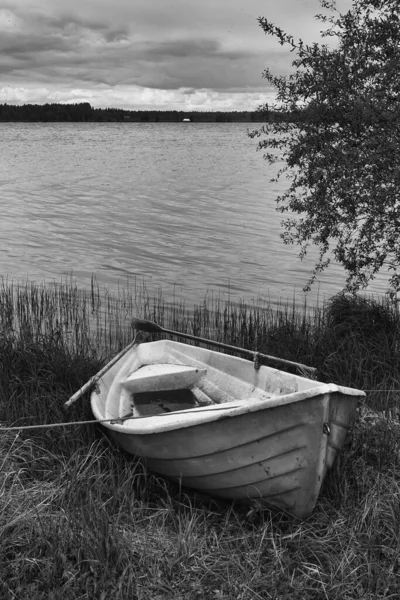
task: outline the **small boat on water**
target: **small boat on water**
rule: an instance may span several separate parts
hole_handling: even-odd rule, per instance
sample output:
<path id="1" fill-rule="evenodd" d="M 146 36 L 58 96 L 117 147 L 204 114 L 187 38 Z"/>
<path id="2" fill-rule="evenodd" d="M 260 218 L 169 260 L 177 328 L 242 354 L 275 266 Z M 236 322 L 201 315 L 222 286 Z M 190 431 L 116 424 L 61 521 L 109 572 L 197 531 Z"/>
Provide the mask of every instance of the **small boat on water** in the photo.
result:
<path id="1" fill-rule="evenodd" d="M 241 358 L 201 347 L 165 339 L 134 345 L 101 376 L 91 394 L 91 405 L 94 416 L 107 428 L 114 439 L 127 452 L 143 458 L 149 470 L 206 494 L 243 503 L 255 503 L 278 508 L 301 519 L 309 516 L 315 506 L 323 480 L 342 445 L 353 420 L 358 400 L 366 394 L 359 390 L 320 382 Z"/>

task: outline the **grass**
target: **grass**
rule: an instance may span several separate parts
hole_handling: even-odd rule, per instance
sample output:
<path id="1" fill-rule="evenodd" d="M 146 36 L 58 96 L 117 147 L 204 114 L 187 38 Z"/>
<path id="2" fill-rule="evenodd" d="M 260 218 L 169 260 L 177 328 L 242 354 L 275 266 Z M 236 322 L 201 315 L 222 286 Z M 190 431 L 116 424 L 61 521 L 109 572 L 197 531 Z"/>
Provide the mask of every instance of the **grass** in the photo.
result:
<path id="1" fill-rule="evenodd" d="M 131 340 L 130 321 L 132 316 L 156 320 L 162 326 L 273 354 L 318 367 L 320 379 L 368 390 L 366 403 L 359 408 L 357 422 L 326 481 L 313 515 L 303 523 L 281 514 L 206 500 L 146 472 L 140 460 L 125 455 L 113 446 L 100 427 L 88 425 L 16 432 L 0 431 L 0 597 L 5 600 L 84 599 L 176 600 L 325 599 L 334 600 L 400 598 L 400 436 L 399 409 L 400 373 L 399 321 L 398 311 L 384 302 L 339 295 L 320 308 L 301 312 L 289 305 L 267 307 L 222 304 L 218 299 L 206 300 L 192 310 L 164 303 L 161 295 L 150 299 L 142 286 L 129 293 L 101 294 L 94 281 L 90 292 L 79 289 L 70 281 L 58 286 L 27 284 L 22 287 L 4 281 L 0 290 L 0 421 L 4 426 L 92 419 L 86 398 L 65 413 L 62 403 L 110 357 Z"/>

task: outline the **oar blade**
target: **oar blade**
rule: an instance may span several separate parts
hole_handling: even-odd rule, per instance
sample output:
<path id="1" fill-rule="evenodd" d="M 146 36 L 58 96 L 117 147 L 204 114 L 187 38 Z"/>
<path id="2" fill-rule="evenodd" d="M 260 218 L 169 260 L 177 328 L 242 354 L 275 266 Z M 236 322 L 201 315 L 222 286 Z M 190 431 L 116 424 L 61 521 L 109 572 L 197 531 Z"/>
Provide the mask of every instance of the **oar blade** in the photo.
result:
<path id="1" fill-rule="evenodd" d="M 132 328 L 139 331 L 150 333 L 159 333 L 163 332 L 163 328 L 159 325 L 151 321 L 146 320 L 137 318 L 132 318 Z"/>

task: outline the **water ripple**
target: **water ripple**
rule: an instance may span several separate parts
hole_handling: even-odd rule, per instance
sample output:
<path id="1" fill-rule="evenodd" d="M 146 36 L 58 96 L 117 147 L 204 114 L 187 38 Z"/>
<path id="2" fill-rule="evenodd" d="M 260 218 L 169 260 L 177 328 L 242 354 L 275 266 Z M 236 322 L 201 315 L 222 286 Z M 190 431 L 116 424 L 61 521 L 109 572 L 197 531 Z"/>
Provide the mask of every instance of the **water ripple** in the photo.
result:
<path id="1" fill-rule="evenodd" d="M 275 174 L 255 150 L 256 143 L 246 136 L 246 124 L 193 124 L 184 128 L 179 124 L 115 124 L 75 123 L 46 124 L 2 123 L 0 141 L 0 239 L 0 274 L 17 279 L 59 279 L 62 274 L 71 273 L 85 286 L 93 273 L 110 287 L 116 286 L 128 276 L 142 276 L 150 288 L 161 286 L 176 297 L 176 285 L 182 286 L 181 294 L 189 304 L 201 300 L 207 290 L 250 300 L 262 296 L 270 298 L 292 298 L 295 290 L 298 301 L 302 302 L 302 288 L 312 271 L 312 257 L 303 263 L 298 260 L 296 248 L 283 245 L 279 236 L 281 215 L 275 211 L 275 199 L 284 189 L 268 181 Z M 342 288 L 344 277 L 340 268 L 335 264 L 328 274 L 323 274 L 310 295 L 312 303 L 317 296 L 330 295 Z M 384 285 L 382 277 L 373 284 L 372 291 L 383 291 Z"/>

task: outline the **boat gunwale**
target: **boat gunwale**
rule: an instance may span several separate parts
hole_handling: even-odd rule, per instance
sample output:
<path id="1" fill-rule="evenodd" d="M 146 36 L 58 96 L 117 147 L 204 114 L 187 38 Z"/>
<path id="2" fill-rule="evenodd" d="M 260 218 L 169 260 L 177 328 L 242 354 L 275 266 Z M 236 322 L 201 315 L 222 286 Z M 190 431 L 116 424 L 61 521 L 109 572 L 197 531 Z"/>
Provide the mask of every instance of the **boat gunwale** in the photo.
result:
<path id="1" fill-rule="evenodd" d="M 319 384 L 313 388 L 270 398 L 264 400 L 248 398 L 209 406 L 201 406 L 180 411 L 176 411 L 137 418 L 127 418 L 118 423 L 118 417 L 107 423 L 103 423 L 106 427 L 120 433 L 131 435 L 148 435 L 162 433 L 179 429 L 197 426 L 223 419 L 238 417 L 247 413 L 254 413 L 301 402 L 317 397 L 337 393 L 347 396 L 356 397 L 365 397 L 365 392 L 352 388 L 331 384 Z M 100 394 L 95 391 L 91 395 L 91 405 L 95 418 L 104 420 L 104 416 L 99 410 L 96 400 L 101 394 L 101 383 L 100 385 Z"/>

